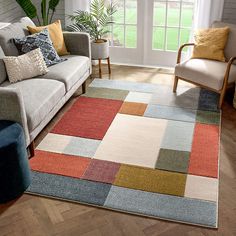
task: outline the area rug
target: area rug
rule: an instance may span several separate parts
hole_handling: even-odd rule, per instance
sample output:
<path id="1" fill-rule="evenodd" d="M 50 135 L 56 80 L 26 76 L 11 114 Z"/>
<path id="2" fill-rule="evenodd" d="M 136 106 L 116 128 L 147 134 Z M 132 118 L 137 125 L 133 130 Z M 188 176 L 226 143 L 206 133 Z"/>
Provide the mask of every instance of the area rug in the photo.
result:
<path id="1" fill-rule="evenodd" d="M 86 94 L 78 98 L 71 107 L 37 147 L 36 154 L 30 161 L 32 172 L 32 183 L 28 189 L 28 193 L 81 203 L 144 216 L 214 228 L 217 228 L 218 217 L 219 147 L 220 120 L 221 114 L 217 107 L 218 95 L 200 88 L 179 87 L 175 95 L 171 87 L 162 85 L 115 80 L 95 79 L 90 85 Z"/>

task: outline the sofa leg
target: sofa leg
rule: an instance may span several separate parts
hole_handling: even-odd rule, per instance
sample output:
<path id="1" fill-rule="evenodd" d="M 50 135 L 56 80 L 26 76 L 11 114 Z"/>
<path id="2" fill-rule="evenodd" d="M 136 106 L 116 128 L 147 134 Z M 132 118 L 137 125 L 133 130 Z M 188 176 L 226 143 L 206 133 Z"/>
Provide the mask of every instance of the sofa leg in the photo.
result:
<path id="1" fill-rule="evenodd" d="M 34 157 L 35 153 L 35 145 L 34 141 L 32 141 L 29 146 L 30 158 Z"/>
<path id="2" fill-rule="evenodd" d="M 82 92 L 83 94 L 86 93 L 86 80 L 82 85 Z"/>
<path id="3" fill-rule="evenodd" d="M 175 93 L 177 89 L 178 82 L 178 78 L 179 77 L 175 76 L 174 81 L 173 92 Z"/>

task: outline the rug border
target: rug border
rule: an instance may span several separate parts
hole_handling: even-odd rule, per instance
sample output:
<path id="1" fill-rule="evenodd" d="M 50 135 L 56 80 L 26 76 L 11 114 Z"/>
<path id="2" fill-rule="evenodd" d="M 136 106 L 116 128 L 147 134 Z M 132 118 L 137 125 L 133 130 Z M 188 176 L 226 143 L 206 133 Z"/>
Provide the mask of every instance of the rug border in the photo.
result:
<path id="1" fill-rule="evenodd" d="M 108 207 L 104 206 L 97 205 L 89 203 L 81 202 L 74 200 L 63 199 L 63 198 L 53 196 L 45 195 L 37 193 L 27 192 L 26 190 L 25 194 L 29 194 L 27 195 L 42 197 L 46 199 L 51 199 L 68 202 L 69 203 L 73 203 L 82 205 L 87 206 L 93 207 L 95 208 L 108 210 L 114 212 L 118 212 L 127 214 L 132 216 L 133 215 L 147 218 L 152 219 L 161 220 L 166 222 L 179 223 L 190 226 L 196 226 L 198 227 L 211 229 L 218 230 L 218 218 L 217 216 L 216 226 L 210 226 L 193 223 L 190 223 L 182 221 L 175 220 L 154 216 L 149 216 L 144 214 L 126 211 L 118 209 Z"/>
<path id="2" fill-rule="evenodd" d="M 220 190 L 219 192 L 220 188 L 219 189 L 220 181 L 220 167 L 221 151 L 221 139 L 222 123 L 222 109 L 220 109 L 220 115 L 219 132 L 219 139 L 218 156 L 218 190 L 217 199 L 216 206 L 217 204 L 216 213 L 217 211 L 216 218 L 216 226 L 218 229 L 219 225 L 219 200 Z"/>

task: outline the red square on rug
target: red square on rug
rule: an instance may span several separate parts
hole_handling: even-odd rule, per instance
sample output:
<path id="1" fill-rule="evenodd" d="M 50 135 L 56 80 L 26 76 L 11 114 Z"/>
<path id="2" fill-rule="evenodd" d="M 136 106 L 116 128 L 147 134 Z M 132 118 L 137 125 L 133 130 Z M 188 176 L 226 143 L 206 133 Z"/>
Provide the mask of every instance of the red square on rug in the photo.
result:
<path id="1" fill-rule="evenodd" d="M 34 158 L 30 159 L 30 166 L 32 170 L 46 173 L 55 174 L 72 177 L 76 178 L 80 178 L 84 173 L 88 166 L 91 160 L 90 158 L 81 157 L 55 153 L 37 150 L 36 150 Z"/>
<path id="2" fill-rule="evenodd" d="M 218 164 L 219 142 L 219 127 L 215 125 L 211 125 L 196 123 L 195 128 L 192 147 L 192 150 L 190 155 L 190 159 L 188 172 L 189 174 L 205 176 L 217 178 L 218 176 Z"/>
<path id="3" fill-rule="evenodd" d="M 118 112 L 123 102 L 123 101 L 107 99 L 96 98 L 80 97 L 72 106 L 66 113 L 62 118 L 51 131 L 53 133 L 72 136 L 87 138 L 93 139 L 102 140 L 106 133 L 114 118 Z"/>
<path id="4" fill-rule="evenodd" d="M 120 163 L 116 163 L 107 161 L 92 159 L 87 169 L 82 177 L 82 179 L 85 179 L 99 182 L 110 183 L 112 184 L 115 180 L 115 177 L 121 165 Z"/>

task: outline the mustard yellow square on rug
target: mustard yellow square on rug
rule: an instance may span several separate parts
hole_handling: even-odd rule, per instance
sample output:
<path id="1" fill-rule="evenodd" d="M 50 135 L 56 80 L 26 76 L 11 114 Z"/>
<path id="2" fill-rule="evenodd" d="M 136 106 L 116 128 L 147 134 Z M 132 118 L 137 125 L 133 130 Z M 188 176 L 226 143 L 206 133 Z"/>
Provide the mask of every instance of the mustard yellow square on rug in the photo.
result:
<path id="1" fill-rule="evenodd" d="M 178 196 L 184 196 L 187 175 L 185 174 L 159 170 L 155 169 L 139 167 L 135 166 L 122 164 L 116 176 L 115 182 L 113 184 L 117 186 L 133 189 L 136 189 L 144 191 L 166 194 Z"/>

